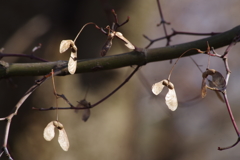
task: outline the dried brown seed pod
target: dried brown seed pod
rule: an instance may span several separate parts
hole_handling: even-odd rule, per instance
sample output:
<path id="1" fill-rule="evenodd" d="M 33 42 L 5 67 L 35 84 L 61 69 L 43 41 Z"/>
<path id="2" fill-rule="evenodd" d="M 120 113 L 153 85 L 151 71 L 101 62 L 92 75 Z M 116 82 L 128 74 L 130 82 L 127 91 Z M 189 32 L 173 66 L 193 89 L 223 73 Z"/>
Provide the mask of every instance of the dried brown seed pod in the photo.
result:
<path id="1" fill-rule="evenodd" d="M 206 70 L 206 71 L 202 73 L 202 77 L 204 78 L 207 78 L 208 75 L 212 75 L 217 71 L 213 69 L 210 69 Z"/>

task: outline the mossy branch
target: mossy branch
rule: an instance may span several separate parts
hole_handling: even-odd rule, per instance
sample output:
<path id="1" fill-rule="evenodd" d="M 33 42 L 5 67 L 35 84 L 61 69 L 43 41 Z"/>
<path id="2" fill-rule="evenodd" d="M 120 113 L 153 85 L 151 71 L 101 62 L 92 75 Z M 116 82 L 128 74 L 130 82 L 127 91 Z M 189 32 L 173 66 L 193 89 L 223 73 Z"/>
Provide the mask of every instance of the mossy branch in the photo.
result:
<path id="1" fill-rule="evenodd" d="M 216 49 L 227 45 L 231 43 L 235 37 L 235 36 L 240 35 L 240 26 L 236 27 L 223 33 L 210 37 L 187 43 L 176 45 L 158 48 L 152 49 L 137 49 L 131 52 L 115 55 L 103 57 L 99 58 L 91 59 L 78 60 L 77 70 L 76 73 L 91 72 L 97 71 L 114 69 L 128 66 L 137 65 L 144 65 L 151 62 L 161 61 L 166 60 L 178 58 L 183 52 L 191 48 L 197 48 L 201 50 L 206 50 L 207 46 L 207 42 L 213 47 Z M 38 63 L 8 63 L 0 60 L 0 78 L 16 76 L 36 76 L 45 75 L 52 71 L 50 69 L 56 69 L 61 70 L 61 75 L 68 75 L 67 66 L 67 61 L 44 62 Z M 196 54 L 200 54 L 198 52 L 193 50 L 183 56 L 188 56 Z"/>

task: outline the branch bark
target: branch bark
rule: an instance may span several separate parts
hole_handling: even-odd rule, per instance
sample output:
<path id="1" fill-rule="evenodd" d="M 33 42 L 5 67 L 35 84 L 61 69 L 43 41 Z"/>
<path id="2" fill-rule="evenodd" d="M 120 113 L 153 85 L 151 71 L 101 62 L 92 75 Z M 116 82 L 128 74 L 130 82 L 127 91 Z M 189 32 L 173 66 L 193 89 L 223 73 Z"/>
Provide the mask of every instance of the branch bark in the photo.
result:
<path id="1" fill-rule="evenodd" d="M 142 65 L 153 62 L 166 60 L 178 58 L 183 52 L 191 48 L 197 48 L 201 50 L 206 50 L 207 46 L 207 40 L 210 46 L 216 49 L 225 46 L 229 44 L 233 41 L 234 37 L 240 34 L 240 25 L 230 30 L 214 36 L 182 44 L 164 47 L 151 49 L 141 49 L 139 48 L 131 52 L 115 55 L 103 57 L 99 58 L 91 59 L 78 60 L 77 69 L 76 73 L 92 72 L 106 70 L 115 69 L 128 66 L 137 65 L 141 66 Z M 0 78 L 16 76 L 36 76 L 45 75 L 49 73 L 53 69 L 61 70 L 61 75 L 68 75 L 67 66 L 67 61 L 44 62 L 38 63 L 8 63 L 0 60 Z M 195 51 L 191 51 L 183 56 L 188 56 L 198 54 L 200 54 Z"/>

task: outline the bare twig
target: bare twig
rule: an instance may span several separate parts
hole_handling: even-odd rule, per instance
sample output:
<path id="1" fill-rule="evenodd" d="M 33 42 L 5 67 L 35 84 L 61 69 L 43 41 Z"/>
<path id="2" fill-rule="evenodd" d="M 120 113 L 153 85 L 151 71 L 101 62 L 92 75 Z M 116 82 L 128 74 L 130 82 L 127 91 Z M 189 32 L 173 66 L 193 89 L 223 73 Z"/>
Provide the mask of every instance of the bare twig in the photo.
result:
<path id="1" fill-rule="evenodd" d="M 113 26 L 115 27 L 111 29 L 115 30 L 120 27 L 127 23 L 128 22 L 130 18 L 128 16 L 127 18 L 123 23 L 119 24 L 117 14 L 116 14 L 114 9 L 112 9 L 112 12 L 114 16 L 114 19 L 116 26 Z"/>
<path id="2" fill-rule="evenodd" d="M 12 118 L 17 115 L 18 111 L 22 105 L 31 94 L 43 83 L 49 78 L 51 77 L 52 73 L 52 72 L 50 73 L 46 75 L 41 79 L 36 81 L 34 85 L 26 92 L 16 105 L 14 109 L 16 110 L 12 111 L 14 112 L 10 114 L 6 117 L 2 118 L 0 118 L 1 121 L 6 120 L 7 122 L 6 126 L 5 131 L 4 141 L 2 150 L 4 151 L 9 158 L 9 159 L 13 159 L 8 151 L 7 145 L 11 122 L 12 122 Z M 54 73 L 56 74 L 60 73 L 58 72 Z M 1 154 L 2 156 L 2 153 Z"/>
<path id="3" fill-rule="evenodd" d="M 145 35 L 143 35 L 143 37 L 150 41 L 148 45 L 145 48 L 147 49 L 148 48 L 154 43 L 158 41 L 166 39 L 167 41 L 166 46 L 169 46 L 170 44 L 171 38 L 176 35 L 189 35 L 202 36 L 206 36 L 218 34 L 219 33 L 210 32 L 212 33 L 201 33 L 187 32 L 175 31 L 173 28 L 172 31 L 173 31 L 172 34 L 168 35 L 167 33 L 166 24 L 169 25 L 170 25 L 170 22 L 166 22 L 164 18 L 163 13 L 161 7 L 160 0 L 157 0 L 157 4 L 160 16 L 160 23 L 156 25 L 158 26 L 163 25 L 163 28 L 165 36 L 163 37 L 158 38 L 154 39 L 151 39 Z"/>
<path id="4" fill-rule="evenodd" d="M 33 59 L 43 62 L 49 62 L 49 61 L 38 57 L 32 54 L 28 55 L 29 54 L 20 54 L 8 53 L 4 53 L 0 52 L 0 59 L 2 59 L 4 57 L 21 57 L 26 58 Z"/>
<path id="5" fill-rule="evenodd" d="M 218 147 L 218 150 L 224 150 L 229 149 L 237 145 L 240 141 L 240 133 L 237 125 L 232 112 L 231 109 L 229 101 L 227 97 L 227 93 L 226 89 L 223 91 L 222 92 L 227 108 L 228 112 L 230 117 L 235 130 L 238 137 L 237 141 L 232 145 L 228 147 Z M 231 72 L 228 64 L 228 54 L 230 50 L 230 48 L 238 42 L 240 38 L 239 34 L 238 36 L 236 36 L 233 40 L 231 44 L 229 44 L 229 45 L 222 56 L 223 57 L 221 57 L 225 65 L 226 71 L 226 76 L 225 81 L 226 79 L 226 84 L 227 86 L 230 76 Z"/>
<path id="6" fill-rule="evenodd" d="M 70 104 L 70 107 L 62 107 L 57 109 L 61 109 L 63 110 L 70 109 L 86 109 L 90 108 L 89 109 L 94 107 L 98 105 L 107 99 L 120 89 L 123 85 L 125 85 L 138 70 L 140 66 L 137 66 L 131 74 L 116 88 L 106 96 L 97 102 L 92 105 L 89 105 L 89 107 L 85 107 L 87 106 L 81 108 L 79 107 L 73 107 L 75 106 L 71 105 L 70 101 L 68 104 Z M 49 108 L 34 108 L 32 109 L 43 111 L 54 110 L 58 108 L 54 107 L 51 107 Z M 68 102 L 67 98 L 66 101 Z"/>
<path id="7" fill-rule="evenodd" d="M 157 0 L 157 1 L 159 12 L 161 18 L 160 23 L 156 26 L 160 26 L 162 23 L 163 27 L 164 33 L 167 38 L 166 37 L 167 41 L 166 46 L 169 46 L 171 39 L 170 41 L 171 36 L 170 38 L 167 33 L 166 24 L 169 25 L 170 25 L 170 23 L 165 21 L 162 11 L 160 3 L 160 0 Z"/>
<path id="8" fill-rule="evenodd" d="M 115 89 L 105 97 L 101 100 L 90 106 L 95 107 L 96 106 L 108 98 L 121 88 L 124 84 L 126 84 L 137 71 L 138 70 L 140 66 L 137 66 L 134 70 L 121 84 Z"/>
<path id="9" fill-rule="evenodd" d="M 145 38 L 150 41 L 148 45 L 145 48 L 147 49 L 148 48 L 154 43 L 161 40 L 167 39 L 171 39 L 173 36 L 178 35 L 184 35 L 199 36 L 212 36 L 217 34 L 221 34 L 218 32 L 203 33 L 189 32 L 177 31 L 173 29 L 171 30 L 174 32 L 170 33 L 172 34 L 166 35 L 163 37 L 158 38 L 154 39 L 150 39 L 148 36 L 144 35 L 142 36 Z"/>
<path id="10" fill-rule="evenodd" d="M 231 109 L 230 104 L 228 100 L 226 91 L 222 92 L 227 108 L 229 114 L 233 125 L 238 137 L 237 141 L 232 145 L 227 147 L 218 147 L 218 150 L 224 150 L 229 149 L 237 145 L 240 141 L 240 133 L 237 125 L 232 112 Z"/>
<path id="11" fill-rule="evenodd" d="M 192 50 L 195 50 L 199 53 L 205 53 L 199 49 L 195 48 L 190 48 L 192 49 L 189 49 L 180 55 L 180 57 L 178 57 L 178 58 L 174 64 L 171 69 L 167 80 L 170 81 L 170 78 L 174 68 L 177 63 L 182 56 L 185 56 L 183 55 Z"/>
<path id="12" fill-rule="evenodd" d="M 228 54 L 230 50 L 230 49 L 235 43 L 239 41 L 239 36 L 236 36 L 228 46 L 225 51 L 223 55 L 220 55 L 216 53 L 212 48 L 212 51 L 213 53 L 210 52 L 210 48 L 209 44 L 206 53 L 210 56 L 212 56 L 217 57 L 222 59 L 225 65 L 226 71 L 226 76 L 225 80 L 224 77 L 218 72 L 213 69 L 209 69 L 209 65 L 210 61 L 208 60 L 207 72 L 206 70 L 205 73 L 209 74 L 207 75 L 203 73 L 203 78 L 208 78 L 206 77 L 209 75 L 213 75 L 217 73 L 218 73 L 215 78 L 214 81 L 214 83 L 211 81 L 210 86 L 212 87 L 210 87 L 205 84 L 206 85 L 201 88 L 205 87 L 216 92 L 218 92 L 222 93 L 224 100 L 225 103 L 230 117 L 235 130 L 238 137 L 237 142 L 236 141 L 233 145 L 226 147 L 218 147 L 218 150 L 224 150 L 229 149 L 237 145 L 240 141 L 240 133 L 237 125 L 232 112 L 230 104 L 228 99 L 227 94 L 226 88 L 227 88 L 228 81 L 230 77 L 231 72 L 228 63 Z M 215 82 L 217 82 L 216 87 L 213 86 L 213 88 L 211 85 L 214 85 Z M 214 71 L 214 73 L 206 73 L 209 71 Z M 204 93 L 204 97 L 206 94 L 207 93 Z M 204 83 L 204 79 L 203 80 Z M 203 90 L 202 91 L 203 93 Z"/>

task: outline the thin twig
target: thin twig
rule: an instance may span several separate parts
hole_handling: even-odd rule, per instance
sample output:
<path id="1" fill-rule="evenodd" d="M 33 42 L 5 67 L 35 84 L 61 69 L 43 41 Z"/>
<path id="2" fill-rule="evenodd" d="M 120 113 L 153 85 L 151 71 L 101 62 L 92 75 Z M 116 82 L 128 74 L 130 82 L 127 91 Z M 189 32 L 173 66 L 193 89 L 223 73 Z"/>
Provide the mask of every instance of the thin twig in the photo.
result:
<path id="1" fill-rule="evenodd" d="M 92 105 L 89 105 L 89 107 L 84 107 L 82 108 L 78 107 L 74 107 L 71 105 L 69 106 L 71 107 L 62 107 L 57 109 L 59 109 L 63 110 L 70 109 L 79 109 L 77 110 L 81 109 L 79 110 L 84 109 L 89 109 L 94 107 L 98 105 L 107 99 L 120 89 L 123 85 L 125 85 L 138 70 L 140 67 L 141 66 L 137 66 L 131 74 L 116 88 L 106 96 L 97 102 Z M 55 107 L 51 107 L 49 108 L 34 108 L 32 109 L 43 111 L 54 110 L 57 108 Z M 70 101 L 68 104 L 71 104 Z"/>
<path id="2" fill-rule="evenodd" d="M 52 73 L 50 73 L 46 75 L 41 79 L 36 81 L 34 85 L 31 87 L 30 88 L 23 96 L 16 105 L 15 108 L 14 112 L 10 114 L 6 117 L 4 118 L 0 118 L 0 120 L 7 120 L 7 123 L 5 129 L 4 141 L 2 150 L 4 150 L 4 151 L 9 158 L 9 159 L 13 159 L 12 158 L 9 152 L 8 151 L 7 147 L 8 139 L 10 129 L 11 121 L 12 123 L 12 119 L 16 114 L 17 116 L 18 111 L 22 105 L 26 100 L 40 85 L 46 81 L 44 80 L 46 80 L 51 77 Z M 61 72 L 59 72 L 54 73 L 57 74 Z"/>
<path id="3" fill-rule="evenodd" d="M 32 55 L 22 54 L 18 54 L 8 53 L 4 53 L 0 52 L 0 59 L 2 59 L 4 57 L 22 57 L 26 58 L 33 59 L 43 62 L 49 62 L 49 61 L 38 57 L 31 54 Z"/>
<path id="4" fill-rule="evenodd" d="M 188 52 L 192 50 L 195 50 L 199 53 L 205 53 L 199 49 L 195 48 L 190 48 L 192 49 L 189 49 L 180 55 L 180 56 L 176 61 L 172 67 L 169 74 L 168 79 L 169 82 L 170 80 L 170 78 L 174 68 L 177 63 L 182 56 Z"/>
<path id="5" fill-rule="evenodd" d="M 54 72 L 52 68 L 52 78 L 53 90 L 55 98 L 56 108 L 57 108 L 56 111 L 56 120 L 58 121 L 59 120 L 58 115 L 58 98 L 56 89 L 55 85 L 54 74 L 53 76 Z"/>
<path id="6" fill-rule="evenodd" d="M 167 33 L 166 24 L 170 25 L 170 23 L 165 21 L 162 11 L 160 3 L 160 0 L 157 0 L 158 7 L 160 16 L 161 18 L 160 23 L 156 26 L 160 26 L 162 23 L 163 27 L 164 33 L 167 38 L 166 37 L 167 41 L 166 46 L 169 46 L 170 42 L 170 38 L 172 37 L 169 37 Z"/>
<path id="7" fill-rule="evenodd" d="M 140 66 L 137 66 L 131 74 L 125 79 L 123 83 L 122 83 L 115 89 L 105 97 L 101 100 L 90 106 L 95 107 L 96 106 L 108 98 L 121 88 L 124 84 L 126 84 L 137 71 L 138 70 Z"/>
<path id="8" fill-rule="evenodd" d="M 114 9 L 113 8 L 112 12 L 114 16 L 114 23 L 117 25 L 113 26 L 115 27 L 111 29 L 115 30 L 120 27 L 124 25 L 128 22 L 130 18 L 128 16 L 127 18 L 123 23 L 119 24 L 117 14 L 116 14 Z"/>
<path id="9" fill-rule="evenodd" d="M 150 39 L 148 36 L 144 35 L 142 36 L 145 38 L 149 41 L 149 43 L 145 48 L 147 49 L 148 48 L 154 43 L 161 40 L 167 39 L 171 39 L 173 36 L 178 35 L 184 35 L 199 36 L 212 36 L 218 34 L 220 34 L 220 32 L 216 32 L 204 33 L 188 32 L 180 31 L 176 31 L 172 29 L 173 32 L 170 34 L 169 35 L 154 39 Z"/>
<path id="10" fill-rule="evenodd" d="M 227 108 L 229 114 L 233 125 L 238 137 L 237 142 L 236 141 L 233 145 L 226 147 L 218 147 L 218 150 L 224 150 L 229 149 L 237 145 L 240 141 L 240 133 L 237 125 L 232 112 L 231 109 L 230 105 L 228 100 L 226 91 L 224 92 L 222 92 Z"/>

